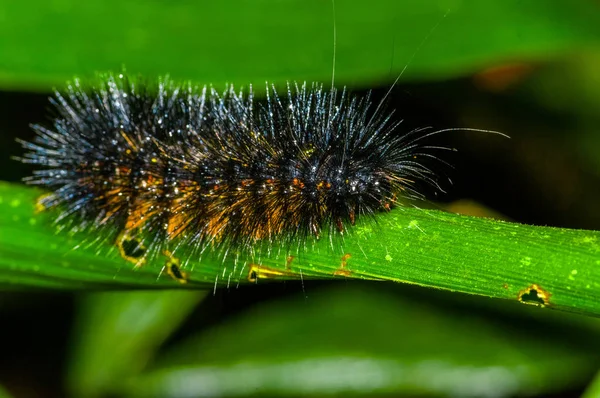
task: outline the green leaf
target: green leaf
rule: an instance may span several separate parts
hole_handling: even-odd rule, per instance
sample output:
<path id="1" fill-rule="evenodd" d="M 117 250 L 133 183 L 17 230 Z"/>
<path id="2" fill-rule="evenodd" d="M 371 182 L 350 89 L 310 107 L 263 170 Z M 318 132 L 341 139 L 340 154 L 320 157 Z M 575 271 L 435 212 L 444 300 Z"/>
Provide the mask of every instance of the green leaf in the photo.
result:
<path id="1" fill-rule="evenodd" d="M 327 236 L 297 252 L 285 253 L 257 247 L 254 256 L 243 252 L 232 254 L 224 259 L 216 253 L 209 253 L 200 259 L 192 258 L 186 270 L 190 272 L 190 283 L 182 285 L 164 275 L 158 277 L 165 264 L 165 259 L 159 257 L 138 269 L 119 257 L 114 246 L 91 233 L 68 236 L 56 232 L 50 222 L 54 213 L 34 215 L 34 204 L 39 191 L 21 185 L 0 183 L 0 285 L 6 288 L 47 287 L 70 289 L 141 287 L 165 288 L 188 287 L 203 288 L 268 280 L 352 278 L 395 281 L 468 293 L 521 301 L 525 303 L 600 315 L 600 232 L 531 226 L 414 208 L 399 208 L 378 217 L 377 223 L 365 221 L 357 224 L 343 242 L 331 241 Z"/>
<path id="2" fill-rule="evenodd" d="M 78 324 L 73 334 L 75 350 L 71 356 L 68 385 L 73 397 L 102 397 L 121 389 L 120 383 L 137 374 L 152 360 L 158 348 L 169 335 L 179 327 L 189 314 L 206 295 L 207 291 L 137 291 L 135 292 L 113 292 L 92 294 L 84 297 L 79 303 L 79 311 Z"/>
<path id="3" fill-rule="evenodd" d="M 404 289 L 404 297 L 393 295 L 392 291 L 365 284 L 347 284 L 328 290 L 307 288 L 308 299 L 274 301 L 258 305 L 234 319 L 184 341 L 161 358 L 146 372 L 133 378 L 125 395 L 147 397 L 230 396 L 335 396 L 388 394 L 405 396 L 500 397 L 542 394 L 580 387 L 595 373 L 598 357 L 597 320 L 546 312 L 533 312 L 531 308 L 487 305 L 476 308 L 464 297 L 435 294 L 431 297 Z"/>
<path id="4" fill-rule="evenodd" d="M 11 398 L 12 396 L 0 385 L 0 398 Z"/>
<path id="5" fill-rule="evenodd" d="M 582 398 L 595 398 L 599 396 L 600 396 L 600 372 L 599 372 L 594 379 L 590 384 L 583 395 L 582 394 Z"/>
<path id="6" fill-rule="evenodd" d="M 75 75 L 90 78 L 96 72 L 119 71 L 124 65 L 130 74 L 141 74 L 149 77 L 169 73 L 176 79 L 190 79 L 199 83 L 225 83 L 263 86 L 265 81 L 282 83 L 288 80 L 330 81 L 332 77 L 334 2 L 319 0 L 256 1 L 229 0 L 223 1 L 147 2 L 108 0 L 104 2 L 63 0 L 26 2 L 4 1 L 0 6 L 0 86 L 6 89 L 36 89 L 47 90 L 53 86 L 61 86 Z M 544 57 L 597 43 L 600 32 L 600 14 L 594 1 L 548 0 L 514 0 L 492 1 L 469 0 L 401 1 L 394 0 L 358 1 L 336 0 L 335 7 L 337 49 L 336 56 L 336 78 L 338 83 L 365 86 L 393 78 L 408 64 L 406 78 L 439 78 L 469 73 L 500 62 Z"/>

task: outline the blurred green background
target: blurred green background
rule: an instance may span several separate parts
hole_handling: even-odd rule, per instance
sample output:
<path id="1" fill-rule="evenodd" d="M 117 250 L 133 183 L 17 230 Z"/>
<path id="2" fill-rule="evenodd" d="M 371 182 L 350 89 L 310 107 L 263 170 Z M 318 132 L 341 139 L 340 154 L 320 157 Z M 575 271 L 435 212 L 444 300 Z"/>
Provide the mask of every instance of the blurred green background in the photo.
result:
<path id="1" fill-rule="evenodd" d="M 431 197 L 431 205 L 467 214 L 490 215 L 524 223 L 600 230 L 600 3 L 593 0 L 412 0 L 336 1 L 320 0 L 189 1 L 131 1 L 77 2 L 73 0 L 18 2 L 9 0 L 0 4 L 0 180 L 18 181 L 31 170 L 9 158 L 21 152 L 14 138 L 30 138 L 29 123 L 47 121 L 47 96 L 75 76 L 93 80 L 96 72 L 127 70 L 129 74 L 153 77 L 168 74 L 173 78 L 222 87 L 228 82 L 247 87 L 251 83 L 260 92 L 266 80 L 283 88 L 286 81 L 319 81 L 329 85 L 332 77 L 334 18 L 336 29 L 335 85 L 347 86 L 360 95 L 372 88 L 375 100 L 383 98 L 397 75 L 407 69 L 389 95 L 388 104 L 404 122 L 401 128 L 461 126 L 499 130 L 513 137 L 509 140 L 476 133 L 453 133 L 440 136 L 440 144 L 459 148 L 447 158 L 455 169 L 439 171 L 448 174 L 447 194 Z M 600 387 L 592 381 L 600 363 L 599 320 L 510 303 L 398 285 L 375 283 L 308 283 L 263 284 L 205 292 L 120 292 L 79 294 L 35 291 L 0 293 L 0 385 L 13 397 L 212 396 L 556 396 L 600 396 Z"/>

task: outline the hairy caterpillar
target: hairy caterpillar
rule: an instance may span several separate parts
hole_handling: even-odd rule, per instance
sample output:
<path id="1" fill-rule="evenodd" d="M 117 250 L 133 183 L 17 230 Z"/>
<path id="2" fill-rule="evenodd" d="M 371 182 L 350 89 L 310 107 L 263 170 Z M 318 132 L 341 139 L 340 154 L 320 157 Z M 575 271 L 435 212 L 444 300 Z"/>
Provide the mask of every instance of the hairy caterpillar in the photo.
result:
<path id="1" fill-rule="evenodd" d="M 283 96 L 268 85 L 266 101 L 255 100 L 251 89 L 236 91 L 231 86 L 223 92 L 174 83 L 165 78 L 155 82 L 133 81 L 122 74 L 105 76 L 103 84 L 88 87 L 75 80 L 63 94 L 57 92 L 52 100 L 56 116 L 51 127 L 33 125 L 37 137 L 31 142 L 20 141 L 27 152 L 20 160 L 41 167 L 25 182 L 42 186 L 51 192 L 38 201 L 42 209 L 61 208 L 57 221 L 66 230 L 96 230 L 116 243 L 123 258 L 139 266 L 156 255 L 167 255 L 166 271 L 182 284 L 188 276 L 180 268 L 178 249 L 192 247 L 196 253 L 211 248 L 226 254 L 233 249 L 251 249 L 257 244 L 266 242 L 270 247 L 285 247 L 293 242 L 319 238 L 325 232 L 330 238 L 348 233 L 359 218 L 370 218 L 395 206 L 400 198 L 420 198 L 414 183 L 424 182 L 437 188 L 436 176 L 426 163 L 435 157 L 434 148 L 422 144 L 424 138 L 448 130 L 400 132 L 391 112 L 384 111 L 383 102 L 373 105 L 368 95 L 362 98 L 316 84 L 289 84 Z"/>
<path id="2" fill-rule="evenodd" d="M 75 229 L 98 228 L 108 231 L 117 242 L 123 256 L 140 266 L 149 255 L 173 250 L 182 245 L 201 247 L 252 247 L 258 240 L 284 244 L 296 238 L 319 237 L 324 230 L 331 234 L 344 234 L 360 217 L 370 217 L 393 206 L 398 196 L 419 197 L 411 184 L 418 180 L 435 185 L 434 173 L 418 159 L 433 156 L 419 141 L 425 136 L 416 132 L 401 135 L 390 114 L 374 110 L 369 97 L 358 98 L 333 89 L 325 90 L 319 85 L 290 85 L 284 97 L 269 86 L 266 103 L 255 101 L 251 90 L 236 92 L 230 86 L 223 94 L 211 89 L 176 85 L 165 78 L 154 84 L 136 84 L 123 74 L 107 77 L 104 85 L 86 89 L 77 81 L 63 94 L 57 93 L 52 101 L 57 115 L 52 127 L 32 126 L 37 134 L 34 142 L 21 142 L 27 152 L 21 161 L 41 166 L 26 182 L 43 186 L 53 192 L 39 199 L 43 208 L 63 208 L 57 221 Z"/>

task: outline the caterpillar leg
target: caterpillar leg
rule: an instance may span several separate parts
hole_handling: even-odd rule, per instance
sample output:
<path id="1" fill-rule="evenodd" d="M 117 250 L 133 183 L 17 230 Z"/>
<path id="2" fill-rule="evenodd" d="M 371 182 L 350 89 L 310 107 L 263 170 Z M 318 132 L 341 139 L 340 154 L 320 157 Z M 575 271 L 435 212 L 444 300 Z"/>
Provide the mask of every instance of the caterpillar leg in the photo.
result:
<path id="1" fill-rule="evenodd" d="M 261 279 L 267 280 L 268 279 L 274 280 L 279 279 L 300 279 L 301 277 L 296 273 L 290 270 L 289 267 L 294 258 L 293 256 L 289 256 L 286 261 L 286 269 L 282 270 L 277 268 L 269 267 L 258 264 L 250 264 L 247 278 L 249 282 L 253 283 L 257 283 Z"/>
<path id="2" fill-rule="evenodd" d="M 125 230 L 117 237 L 116 245 L 122 258 L 130 262 L 134 263 L 135 269 L 143 266 L 146 260 L 145 256 L 147 248 L 143 245 L 142 241 L 138 238 L 129 230 Z"/>
<path id="3" fill-rule="evenodd" d="M 163 269 L 166 270 L 167 274 L 177 281 L 182 284 L 186 284 L 189 279 L 189 274 L 186 272 L 181 270 L 181 263 L 180 259 L 176 257 L 169 251 L 164 251 L 163 254 L 167 257 L 167 261 Z"/>
<path id="4" fill-rule="evenodd" d="M 351 275 L 352 273 L 347 267 L 347 262 L 350 257 L 351 259 L 351 254 L 347 253 L 342 256 L 341 261 L 340 267 L 332 274 L 335 276 L 343 276 L 347 277 Z"/>

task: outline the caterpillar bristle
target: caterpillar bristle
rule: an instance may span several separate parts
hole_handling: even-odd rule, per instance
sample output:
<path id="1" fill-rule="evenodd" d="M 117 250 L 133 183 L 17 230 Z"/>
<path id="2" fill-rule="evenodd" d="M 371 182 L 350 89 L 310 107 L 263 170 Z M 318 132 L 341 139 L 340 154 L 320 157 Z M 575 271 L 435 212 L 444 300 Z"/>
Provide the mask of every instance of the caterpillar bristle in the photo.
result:
<path id="1" fill-rule="evenodd" d="M 25 182 L 43 187 L 51 192 L 39 201 L 44 209 L 61 208 L 57 222 L 69 230 L 93 229 L 108 236 L 118 245 L 123 257 L 139 264 L 149 257 L 188 246 L 200 252 L 209 247 L 227 252 L 232 248 L 251 248 L 258 243 L 284 245 L 294 240 L 318 239 L 322 234 L 339 235 L 348 232 L 359 219 L 371 219 L 379 212 L 387 212 L 400 198 L 421 198 L 414 182 L 426 183 L 438 188 L 435 175 L 424 160 L 438 160 L 434 153 L 439 147 L 421 145 L 422 131 L 402 134 L 391 113 L 379 104 L 373 106 L 370 96 L 356 97 L 345 90 L 325 89 L 319 84 L 289 84 L 283 96 L 269 84 L 265 101 L 256 100 L 251 89 L 236 91 L 231 85 L 221 93 L 212 88 L 177 85 L 165 77 L 156 83 L 135 82 L 122 75 L 108 75 L 102 84 L 86 88 L 76 79 L 63 94 L 57 92 L 51 101 L 55 114 L 51 127 L 33 125 L 37 137 L 31 142 L 20 141 L 26 152 L 19 160 L 41 167 Z M 133 257 L 124 242 L 136 241 Z"/>

